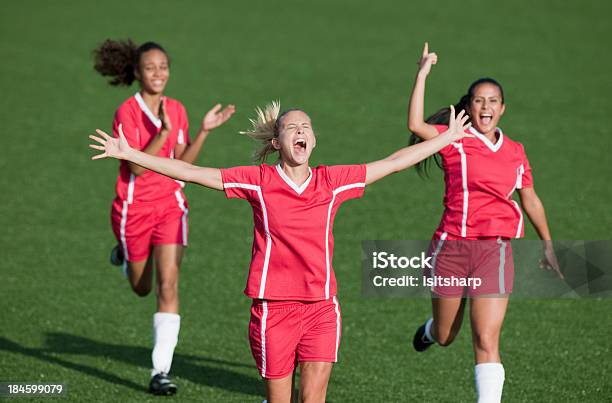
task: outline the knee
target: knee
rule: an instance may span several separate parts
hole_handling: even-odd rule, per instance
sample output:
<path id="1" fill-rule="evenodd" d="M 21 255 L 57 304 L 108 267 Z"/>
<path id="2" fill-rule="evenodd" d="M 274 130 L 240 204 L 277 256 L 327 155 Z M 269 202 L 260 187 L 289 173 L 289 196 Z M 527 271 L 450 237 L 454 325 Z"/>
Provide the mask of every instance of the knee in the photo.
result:
<path id="1" fill-rule="evenodd" d="M 457 331 L 452 328 L 441 328 L 435 327 L 435 338 L 439 345 L 445 347 L 451 345 L 457 335 L 458 331 Z"/>
<path id="2" fill-rule="evenodd" d="M 492 331 L 484 331 L 475 333 L 473 339 L 475 349 L 488 353 L 493 353 L 497 352 L 498 348 L 499 338 L 499 333 Z"/>
<path id="3" fill-rule="evenodd" d="M 326 391 L 326 385 L 318 384 L 314 385 L 309 385 L 305 387 L 302 387 L 301 393 L 301 403 L 316 403 L 320 402 L 325 401 Z"/>
<path id="4" fill-rule="evenodd" d="M 139 284 L 131 284 L 132 289 L 134 293 L 141 297 L 144 297 L 150 294 L 151 290 L 151 286 L 146 286 Z"/>
<path id="5" fill-rule="evenodd" d="M 177 294 L 178 290 L 178 283 L 177 279 L 166 279 L 159 282 L 158 287 L 158 293 L 160 297 L 171 297 Z"/>

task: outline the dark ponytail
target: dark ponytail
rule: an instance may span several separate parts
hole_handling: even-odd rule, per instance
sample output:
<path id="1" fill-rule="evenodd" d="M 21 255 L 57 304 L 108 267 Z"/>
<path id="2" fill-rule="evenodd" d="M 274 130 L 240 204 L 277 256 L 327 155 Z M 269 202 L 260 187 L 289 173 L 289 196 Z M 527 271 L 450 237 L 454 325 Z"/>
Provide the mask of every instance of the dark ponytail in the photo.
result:
<path id="1" fill-rule="evenodd" d="M 107 39 L 99 47 L 94 50 L 94 69 L 99 72 L 102 76 L 110 76 L 109 84 L 115 86 L 130 86 L 136 79 L 134 71 L 137 70 L 141 55 L 148 51 L 156 49 L 161 51 L 167 56 L 166 52 L 161 45 L 154 42 L 146 42 L 138 47 L 130 38 L 124 41 Z"/>
<path id="2" fill-rule="evenodd" d="M 469 107 L 476 88 L 481 84 L 489 83 L 497 86 L 500 92 L 502 100 L 502 105 L 504 102 L 504 93 L 501 84 L 492 78 L 484 77 L 473 82 L 468 89 L 467 93 L 461 97 L 461 99 L 454 106 L 456 113 L 459 113 L 462 109 L 468 114 Z M 432 160 L 440 168 L 442 168 L 440 155 L 437 153 L 416 164 L 417 173 L 423 178 L 429 176 L 429 170 Z M 450 117 L 450 107 L 446 107 L 439 110 L 427 118 L 425 122 L 432 125 L 448 125 Z M 417 144 L 423 141 L 425 141 L 412 132 L 409 141 L 409 145 Z"/>

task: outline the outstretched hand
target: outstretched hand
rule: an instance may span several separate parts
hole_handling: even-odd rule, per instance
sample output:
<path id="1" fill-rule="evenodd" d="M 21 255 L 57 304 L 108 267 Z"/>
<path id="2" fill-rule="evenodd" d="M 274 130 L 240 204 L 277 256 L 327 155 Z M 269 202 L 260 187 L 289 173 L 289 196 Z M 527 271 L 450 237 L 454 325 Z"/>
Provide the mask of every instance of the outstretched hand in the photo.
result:
<path id="1" fill-rule="evenodd" d="M 235 106 L 231 104 L 227 106 L 221 111 L 222 105 L 217 103 L 211 110 L 207 112 L 202 121 L 202 125 L 201 130 L 207 132 L 220 126 L 228 120 L 232 115 L 235 111 Z"/>
<path id="2" fill-rule="evenodd" d="M 419 72 L 426 75 L 430 74 L 431 66 L 437 64 L 438 57 L 435 52 L 429 53 L 428 42 L 425 42 L 421 58 L 417 63 L 419 66 Z"/>
<path id="3" fill-rule="evenodd" d="M 103 151 L 103 153 L 92 156 L 92 160 L 107 158 L 126 159 L 131 148 L 128 143 L 124 135 L 121 124 L 120 123 L 118 128 L 119 134 L 119 138 L 115 138 L 109 135 L 100 129 L 96 129 L 96 133 L 103 138 L 93 135 L 88 136 L 91 139 L 99 144 L 90 144 L 89 147 L 96 150 Z"/>
<path id="4" fill-rule="evenodd" d="M 560 269 L 560 268 L 553 246 L 552 241 L 545 241 L 544 253 L 542 254 L 544 255 L 539 264 L 540 268 L 549 271 L 554 271 L 558 275 L 560 279 L 564 280 L 564 276 Z"/>
<path id="5" fill-rule="evenodd" d="M 467 122 L 469 119 L 469 115 L 466 114 L 465 110 L 461 110 L 458 115 L 455 115 L 455 109 L 453 105 L 450 105 L 450 112 L 448 132 L 451 136 L 453 141 L 457 141 L 465 137 L 476 137 L 467 131 L 471 126 L 471 122 Z"/>

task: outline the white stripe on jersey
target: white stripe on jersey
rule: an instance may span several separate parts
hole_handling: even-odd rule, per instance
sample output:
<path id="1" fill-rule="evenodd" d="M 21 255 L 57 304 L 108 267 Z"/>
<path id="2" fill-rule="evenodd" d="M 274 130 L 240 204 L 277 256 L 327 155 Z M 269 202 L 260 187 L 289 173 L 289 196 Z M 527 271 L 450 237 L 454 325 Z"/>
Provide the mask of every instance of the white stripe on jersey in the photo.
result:
<path id="1" fill-rule="evenodd" d="M 332 199 L 329 205 L 326 223 L 325 244 L 326 270 L 325 297 L 325 299 L 329 299 L 330 279 L 330 275 L 331 267 L 329 255 L 329 240 L 330 228 L 331 214 L 336 197 L 336 195 L 344 191 L 360 187 L 365 187 L 365 183 L 353 183 L 336 188 L 333 192 Z"/>
<path id="2" fill-rule="evenodd" d="M 269 261 L 271 250 L 272 242 L 268 224 L 268 220 L 267 211 L 260 186 L 250 184 L 236 183 L 225 183 L 223 188 L 242 188 L 256 191 L 257 192 L 261 207 L 264 221 L 264 227 L 266 235 L 266 250 L 259 291 L 258 298 L 263 300 L 265 290 Z"/>
<path id="3" fill-rule="evenodd" d="M 523 226 L 523 215 L 520 207 L 516 201 L 515 200 L 511 200 L 515 208 L 519 215 L 519 222 L 517 227 L 517 231 L 515 235 L 515 238 L 520 238 L 522 226 Z"/>
<path id="4" fill-rule="evenodd" d="M 461 159 L 462 182 L 463 192 L 463 212 L 461 228 L 461 236 L 466 237 L 467 228 L 466 228 L 468 212 L 468 207 L 469 193 L 467 183 L 467 160 L 465 152 L 464 152 L 462 143 L 453 142 L 452 144 L 458 151 L 460 155 Z"/>
<path id="5" fill-rule="evenodd" d="M 158 129 L 162 127 L 162 123 L 161 120 L 156 117 L 155 116 L 150 110 L 142 97 L 138 91 L 134 96 L 140 108 L 150 120 Z"/>
<path id="6" fill-rule="evenodd" d="M 128 204 L 132 204 L 133 203 L 133 199 L 135 184 L 135 176 L 132 172 L 130 175 L 130 179 L 128 187 L 127 202 Z"/>

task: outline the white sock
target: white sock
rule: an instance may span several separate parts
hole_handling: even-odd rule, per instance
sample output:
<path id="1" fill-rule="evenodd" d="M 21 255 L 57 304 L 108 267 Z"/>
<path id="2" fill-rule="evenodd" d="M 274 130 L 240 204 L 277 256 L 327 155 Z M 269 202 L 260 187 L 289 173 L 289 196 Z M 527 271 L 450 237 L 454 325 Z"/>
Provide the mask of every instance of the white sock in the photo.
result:
<path id="1" fill-rule="evenodd" d="M 174 350 L 177 344 L 180 325 L 180 315 L 173 313 L 156 312 L 153 316 L 153 325 L 154 345 L 152 353 L 152 359 L 153 367 L 151 377 L 161 372 L 169 373 L 173 357 Z"/>
<path id="2" fill-rule="evenodd" d="M 435 340 L 431 334 L 431 327 L 433 322 L 433 318 L 429 318 L 425 325 L 425 329 L 424 334 L 427 339 L 432 342 L 435 342 Z"/>
<path id="3" fill-rule="evenodd" d="M 477 393 L 477 403 L 500 403 L 501 401 L 502 391 L 505 378 L 505 373 L 503 365 L 500 363 L 483 363 L 475 365 L 475 381 Z"/>

